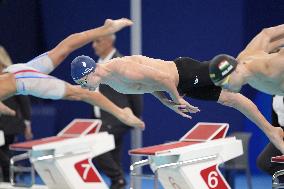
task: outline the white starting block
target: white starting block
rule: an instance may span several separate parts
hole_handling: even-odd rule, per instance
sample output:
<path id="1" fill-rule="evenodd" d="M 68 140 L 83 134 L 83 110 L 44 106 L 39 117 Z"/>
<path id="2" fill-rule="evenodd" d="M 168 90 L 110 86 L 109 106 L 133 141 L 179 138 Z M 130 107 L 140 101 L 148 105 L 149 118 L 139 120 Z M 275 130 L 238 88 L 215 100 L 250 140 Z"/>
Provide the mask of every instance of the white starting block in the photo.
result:
<path id="1" fill-rule="evenodd" d="M 101 120 L 79 119 L 75 119 L 64 129 L 56 136 L 32 141 L 14 144 L 9 147 L 13 150 L 22 151 L 27 151 L 26 153 L 16 156 L 11 159 L 11 185 L 5 184 L 0 185 L 0 189 L 4 188 L 31 187 L 34 189 L 79 189 L 77 188 L 84 189 L 107 189 L 107 186 L 92 163 L 92 158 L 111 150 L 115 147 L 113 135 L 103 132 L 98 133 L 101 125 Z M 14 176 L 15 172 L 24 172 L 31 172 L 32 182 L 28 187 L 15 182 Z M 15 162 L 20 161 L 25 159 L 29 159 L 33 168 L 24 167 L 16 167 Z M 34 168 L 47 186 L 34 185 Z"/>
<path id="2" fill-rule="evenodd" d="M 138 155 L 147 156 L 148 159 L 137 162 L 130 166 L 131 174 L 131 188 L 133 189 L 134 179 L 133 177 L 143 177 L 146 175 L 140 175 L 135 172 L 135 169 L 146 165 L 150 165 L 150 167 L 154 173 L 154 188 L 158 187 L 157 181 L 158 179 L 165 189 L 229 189 L 230 187 L 218 169 L 218 165 L 243 154 L 242 141 L 235 138 L 236 137 L 225 138 L 229 125 L 225 123 L 198 123 L 178 141 L 154 146 L 131 150 L 129 155 Z"/>
<path id="3" fill-rule="evenodd" d="M 5 140 L 3 131 L 0 130 L 0 146 L 3 146 L 5 144 Z"/>
<path id="4" fill-rule="evenodd" d="M 273 189 L 277 189 L 284 188 L 284 183 L 280 183 L 278 179 L 278 177 L 283 176 L 284 174 L 284 170 L 279 170 L 281 171 L 278 171 L 275 173 L 274 174 L 272 177 L 272 187 Z M 280 156 L 273 157 L 271 158 L 271 162 L 278 163 L 284 163 L 284 155 Z"/>

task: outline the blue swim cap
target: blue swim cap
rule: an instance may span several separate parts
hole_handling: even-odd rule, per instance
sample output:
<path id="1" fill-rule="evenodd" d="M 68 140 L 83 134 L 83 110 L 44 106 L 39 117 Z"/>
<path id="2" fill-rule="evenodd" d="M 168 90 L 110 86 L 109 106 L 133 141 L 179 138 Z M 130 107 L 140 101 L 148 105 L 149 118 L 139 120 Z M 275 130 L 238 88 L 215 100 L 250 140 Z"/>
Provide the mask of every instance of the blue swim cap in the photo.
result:
<path id="1" fill-rule="evenodd" d="M 78 80 L 87 75 L 93 71 L 94 71 L 96 67 L 96 63 L 93 59 L 88 56 L 87 56 L 82 55 L 77 57 L 72 61 L 71 66 L 71 77 L 72 77 L 74 81 Z"/>

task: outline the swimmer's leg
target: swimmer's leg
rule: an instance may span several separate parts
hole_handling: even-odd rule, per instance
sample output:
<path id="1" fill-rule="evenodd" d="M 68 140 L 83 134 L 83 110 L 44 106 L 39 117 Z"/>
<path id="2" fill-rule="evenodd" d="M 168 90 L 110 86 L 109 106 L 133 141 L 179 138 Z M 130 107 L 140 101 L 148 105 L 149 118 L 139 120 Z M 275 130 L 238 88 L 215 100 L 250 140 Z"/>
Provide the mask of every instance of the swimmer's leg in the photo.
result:
<path id="1" fill-rule="evenodd" d="M 14 75 L 9 73 L 5 73 L 5 74 L 0 75 L 0 100 L 4 100 L 11 96 L 13 96 L 16 92 L 16 86 L 15 79 Z M 15 115 L 15 111 L 11 109 L 5 105 L 1 102 L 0 103 L 0 116 L 1 114 L 10 115 Z"/>
<path id="2" fill-rule="evenodd" d="M 83 101 L 92 105 L 98 106 L 105 111 L 106 111 L 118 118 L 119 120 L 128 125 L 131 126 L 142 128 L 144 128 L 144 123 L 134 115 L 132 111 L 128 108 L 121 109 L 121 108 L 117 106 L 99 92 L 93 92 L 86 89 L 81 88 L 80 86 L 76 86 L 66 83 L 65 95 L 64 95 L 63 99 L 70 100 Z"/>
<path id="3" fill-rule="evenodd" d="M 51 58 L 49 57 L 48 53 L 44 53 L 44 54 L 38 56 L 26 63 L 26 65 L 37 70 L 38 71 L 45 74 L 50 74 L 56 67 L 53 62 Z"/>

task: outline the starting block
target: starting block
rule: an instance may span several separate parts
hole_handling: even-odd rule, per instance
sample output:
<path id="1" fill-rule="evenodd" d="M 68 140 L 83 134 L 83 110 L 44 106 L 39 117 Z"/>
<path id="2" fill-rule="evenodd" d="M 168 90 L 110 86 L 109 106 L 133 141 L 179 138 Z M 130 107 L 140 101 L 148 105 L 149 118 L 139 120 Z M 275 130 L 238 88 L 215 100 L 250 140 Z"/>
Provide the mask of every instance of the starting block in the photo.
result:
<path id="1" fill-rule="evenodd" d="M 149 175 L 140 175 L 135 172 L 136 168 L 149 165 L 154 174 L 154 188 L 158 188 L 158 179 L 165 189 L 230 189 L 230 187 L 218 169 L 218 165 L 243 154 L 242 141 L 235 138 L 236 137 L 225 138 L 229 125 L 225 123 L 198 123 L 178 141 L 149 147 L 136 149 L 129 151 L 129 155 L 134 155 L 147 156 L 147 159 L 132 164 L 130 168 L 131 172 L 131 189 L 134 189 L 134 177 L 149 177 Z"/>
<path id="2" fill-rule="evenodd" d="M 115 148 L 114 137 L 106 132 L 99 132 L 101 125 L 101 120 L 81 119 L 75 119 L 55 137 L 51 137 L 20 143 L 10 145 L 10 150 L 25 151 L 25 153 L 15 156 L 11 160 L 11 173 L 10 177 L 11 185 L 0 184 L 0 188 L 8 188 L 27 187 L 35 189 L 78 189 L 92 189 L 90 188 L 104 189 L 108 188 L 97 170 L 92 163 L 92 158 Z M 16 182 L 14 176 L 16 172 L 30 172 L 32 180 L 30 185 L 24 185 Z M 33 167 L 18 167 L 14 164 L 25 159 L 29 159 Z M 34 169 L 35 169 L 46 185 L 46 186 L 35 185 L 35 173 Z"/>
<path id="3" fill-rule="evenodd" d="M 272 179 L 272 187 L 273 189 L 277 189 L 284 188 L 284 183 L 280 183 L 278 177 L 283 176 L 284 174 L 284 170 L 280 170 L 273 174 Z M 284 155 L 280 156 L 273 157 L 271 158 L 271 162 L 276 163 L 284 163 Z"/>

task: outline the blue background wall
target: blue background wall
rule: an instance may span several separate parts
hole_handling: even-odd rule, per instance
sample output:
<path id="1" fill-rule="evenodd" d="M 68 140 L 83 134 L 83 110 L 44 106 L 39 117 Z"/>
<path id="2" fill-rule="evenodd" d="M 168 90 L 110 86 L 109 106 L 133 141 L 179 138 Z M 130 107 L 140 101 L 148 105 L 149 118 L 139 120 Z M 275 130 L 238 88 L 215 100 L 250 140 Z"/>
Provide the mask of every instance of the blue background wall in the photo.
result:
<path id="1" fill-rule="evenodd" d="M 284 13 L 284 7 L 280 0 L 269 1 L 269 0 L 258 1 L 257 5 L 251 0 L 230 1 L 220 0 L 213 1 L 209 0 L 198 1 L 188 0 L 173 1 L 169 0 L 157 1 L 143 0 L 142 6 L 143 42 L 143 54 L 150 57 L 171 60 L 180 56 L 189 56 L 202 60 L 206 60 L 219 53 L 228 53 L 236 56 L 245 45 L 261 28 L 283 23 Z M 46 1 L 24 0 L 15 0 L 7 1 L 0 6 L 0 43 L 7 48 L 15 62 L 24 62 L 39 54 L 51 49 L 59 42 L 70 34 L 102 25 L 106 18 L 130 17 L 130 7 L 129 0 L 111 1 L 100 0 L 78 1 L 72 0 L 60 1 L 52 0 Z M 257 172 L 255 165 L 255 160 L 258 154 L 267 142 L 266 138 L 256 127 L 237 111 L 222 106 L 212 102 L 205 102 L 189 99 L 192 104 L 199 106 L 201 113 L 194 115 L 192 120 L 185 119 L 164 107 L 150 95 L 144 95 L 145 108 L 143 116 L 148 128 L 143 132 L 144 146 L 152 145 L 179 138 L 196 123 L 200 121 L 229 122 L 231 126 L 231 131 L 238 130 L 244 130 L 253 132 L 251 147 L 251 164 L 253 171 Z M 88 118 L 91 114 L 92 108 L 88 105 L 80 102 L 54 101 L 33 99 L 34 104 L 33 125 L 37 138 L 56 133 L 75 117 L 83 117 Z M 71 82 L 69 62 L 76 56 L 82 54 L 93 56 L 91 45 L 87 46 L 71 54 L 52 75 Z M 271 97 L 255 91 L 249 87 L 244 87 L 243 93 L 256 102 L 263 113 L 270 119 L 271 103 Z M 117 34 L 117 47 L 123 54 L 128 55 L 130 51 L 129 28 Z M 129 159 L 125 150 L 125 166 L 128 170 Z M 129 135 L 126 139 L 129 147 Z"/>

